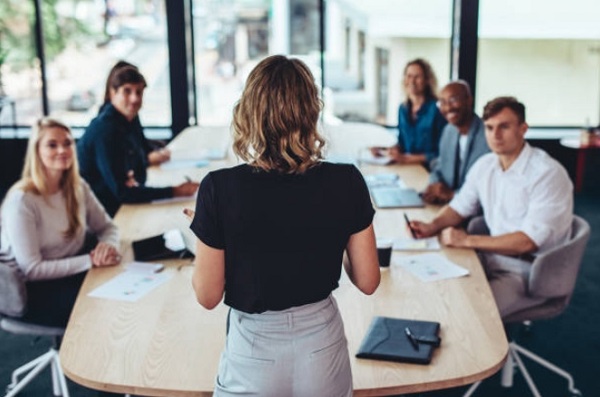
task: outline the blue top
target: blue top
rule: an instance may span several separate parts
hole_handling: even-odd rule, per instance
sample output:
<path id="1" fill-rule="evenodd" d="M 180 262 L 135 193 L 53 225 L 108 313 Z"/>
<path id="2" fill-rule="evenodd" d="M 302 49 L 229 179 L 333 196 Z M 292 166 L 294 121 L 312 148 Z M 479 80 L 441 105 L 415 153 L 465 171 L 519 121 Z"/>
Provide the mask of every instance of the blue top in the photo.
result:
<path id="1" fill-rule="evenodd" d="M 172 187 L 154 188 L 144 186 L 147 178 L 147 173 L 146 169 L 148 165 L 147 154 L 152 150 L 143 133 L 138 117 L 130 122 L 110 104 L 103 106 L 98 116 L 94 118 L 77 144 L 77 151 L 81 175 L 87 181 L 97 197 L 111 216 L 115 214 L 122 203 L 137 203 L 173 197 Z M 134 172 L 135 180 L 140 184 L 136 187 L 126 187 L 127 175 L 130 170 Z"/>
<path id="2" fill-rule="evenodd" d="M 398 126 L 399 130 L 398 139 L 398 143 L 404 153 L 411 154 L 425 154 L 428 163 L 439 155 L 439 141 L 442 130 L 447 123 L 445 119 L 438 110 L 435 99 L 432 98 L 425 101 L 417 113 L 416 119 L 414 123 L 410 116 L 411 110 L 408 103 L 404 103 L 399 107 Z"/>

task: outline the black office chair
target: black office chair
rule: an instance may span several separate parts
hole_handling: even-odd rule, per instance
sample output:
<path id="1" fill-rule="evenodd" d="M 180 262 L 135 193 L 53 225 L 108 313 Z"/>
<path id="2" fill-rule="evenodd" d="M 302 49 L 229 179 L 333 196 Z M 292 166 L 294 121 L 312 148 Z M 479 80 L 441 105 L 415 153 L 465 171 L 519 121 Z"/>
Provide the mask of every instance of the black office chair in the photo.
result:
<path id="1" fill-rule="evenodd" d="M 26 311 L 27 295 L 24 276 L 13 261 L 0 261 L 0 329 L 15 334 L 23 335 L 52 337 L 54 343 L 48 352 L 27 363 L 13 371 L 10 384 L 6 387 L 7 393 L 5 397 L 14 397 L 45 368 L 50 365 L 51 369 L 53 385 L 53 392 L 55 396 L 70 397 L 66 382 L 60 363 L 58 348 L 60 339 L 64 333 L 64 328 L 59 328 L 39 325 L 26 322 L 19 319 Z"/>
<path id="2" fill-rule="evenodd" d="M 543 303 L 511 314 L 502 319 L 505 324 L 514 323 L 520 323 L 552 318 L 562 313 L 567 307 L 572 296 L 581 262 L 590 234 L 590 225 L 583 219 L 574 215 L 570 239 L 565 243 L 537 256 L 532 264 L 528 282 L 528 293 L 531 297 L 540 298 L 548 298 Z M 542 397 L 539 392 L 521 359 L 520 355 L 525 356 L 564 378 L 568 381 L 568 389 L 572 396 L 581 396 L 580 391 L 575 388 L 573 377 L 567 372 L 519 345 L 515 341 L 510 341 L 507 360 L 502 370 L 501 383 L 503 387 L 511 387 L 513 382 L 514 366 L 518 367 L 523 375 L 533 395 L 537 397 Z M 486 227 L 481 223 L 484 218 L 480 217 L 471 221 L 468 228 L 470 233 L 479 234 L 485 234 Z M 481 383 L 477 382 L 471 386 L 463 397 L 470 397 Z"/>

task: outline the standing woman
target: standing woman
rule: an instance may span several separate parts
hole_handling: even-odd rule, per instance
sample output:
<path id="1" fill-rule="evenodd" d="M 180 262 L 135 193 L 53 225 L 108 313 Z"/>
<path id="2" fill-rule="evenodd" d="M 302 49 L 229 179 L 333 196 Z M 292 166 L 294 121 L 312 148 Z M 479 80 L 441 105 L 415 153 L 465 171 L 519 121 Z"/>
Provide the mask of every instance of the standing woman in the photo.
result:
<path id="1" fill-rule="evenodd" d="M 95 197 L 87 183 L 80 178 L 75 150 L 75 145 L 69 128 L 61 122 L 48 118 L 43 118 L 33 128 L 29 140 L 22 177 L 9 191 L 1 209 L 1 256 L 14 257 L 27 280 L 28 305 L 24 320 L 46 325 L 65 327 L 86 271 L 93 266 L 110 266 L 120 263 L 120 256 L 117 249 L 118 239 L 117 229 L 104 209 Z M 90 253 L 86 251 L 86 234 L 95 236 L 98 242 Z"/>
<path id="2" fill-rule="evenodd" d="M 123 66 L 115 71 L 110 78 L 110 103 L 105 105 L 97 117 L 93 119 L 78 143 L 78 152 L 81 174 L 89 183 L 93 191 L 111 216 L 115 214 L 122 203 L 137 203 L 168 198 L 193 195 L 199 186 L 196 182 L 185 182 L 179 185 L 156 188 L 145 186 L 147 175 L 147 168 L 150 164 L 146 143 L 138 116 L 142 103 L 146 82 L 141 73 L 134 66 Z"/>
<path id="3" fill-rule="evenodd" d="M 231 307 L 226 347 L 221 357 L 214 396 L 352 396 L 352 382 L 347 344 L 339 311 L 331 292 L 338 287 L 344 250 L 348 255 L 343 265 L 351 281 L 365 294 L 372 294 L 379 285 L 380 277 L 372 221 L 374 214 L 366 185 L 359 171 L 353 165 L 333 164 L 321 161 L 324 141 L 316 129 L 321 106 L 313 75 L 302 61 L 281 56 L 271 56 L 260 62 L 250 74 L 240 100 L 234 109 L 234 152 L 248 163 L 231 168 L 210 172 L 202 182 L 191 227 L 198 238 L 193 283 L 198 303 L 211 310 L 225 297 L 224 303 Z"/>
<path id="4" fill-rule="evenodd" d="M 400 105 L 398 116 L 398 144 L 390 148 L 375 147 L 371 149 L 375 156 L 381 156 L 388 155 L 393 162 L 401 164 L 422 164 L 428 167 L 431 161 L 438 157 L 439 151 L 439 141 L 442 130 L 447 122 L 437 107 L 437 79 L 429 63 L 425 59 L 417 58 L 406 65 L 404 71 L 403 85 L 406 96 L 406 101 Z"/>

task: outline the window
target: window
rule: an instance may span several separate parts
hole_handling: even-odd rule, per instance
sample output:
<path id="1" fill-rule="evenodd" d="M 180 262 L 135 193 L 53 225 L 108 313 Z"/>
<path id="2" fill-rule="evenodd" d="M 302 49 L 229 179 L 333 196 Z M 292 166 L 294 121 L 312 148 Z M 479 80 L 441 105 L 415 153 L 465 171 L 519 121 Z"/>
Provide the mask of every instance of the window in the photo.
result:
<path id="1" fill-rule="evenodd" d="M 425 58 L 431 63 L 441 86 L 448 81 L 449 71 L 451 24 L 452 0 L 431 0 L 419 2 L 380 0 L 331 0 L 326 2 L 325 94 L 327 117 L 350 121 L 375 121 L 387 124 L 397 124 L 397 107 L 405 99 L 401 85 L 403 68 L 408 61 L 418 57 Z"/>
<path id="2" fill-rule="evenodd" d="M 125 60 L 139 67 L 148 84 L 144 96 L 144 103 L 139 115 L 143 125 L 171 126 L 168 51 L 167 47 L 164 2 L 153 0 L 96 1 L 92 0 L 59 0 L 55 2 L 44 2 L 42 7 L 49 107 L 50 114 L 71 125 L 86 126 L 97 113 L 104 100 L 105 84 L 109 70 L 119 60 Z"/>
<path id="3" fill-rule="evenodd" d="M 320 82 L 319 19 L 318 0 L 291 0 L 281 1 L 259 0 L 195 0 L 192 7 L 194 35 L 196 78 L 198 102 L 199 125 L 225 125 L 231 122 L 233 105 L 239 98 L 248 74 L 256 64 L 269 55 L 280 54 L 295 56 L 305 61 L 315 74 L 316 79 Z"/>
<path id="4" fill-rule="evenodd" d="M 480 9 L 476 104 L 476 111 L 480 112 L 487 101 L 501 95 L 515 96 L 526 105 L 528 124 L 536 126 L 571 126 L 598 125 L 600 113 L 600 26 L 597 21 L 600 10 L 600 4 L 594 0 L 508 0 L 501 2 L 490 0 L 481 0 Z"/>
<path id="5" fill-rule="evenodd" d="M 0 3 L 0 14 L 2 18 L 0 25 L 0 118 L 1 134 L 9 133 L 14 135 L 14 131 L 4 128 L 7 126 L 31 124 L 42 115 L 40 68 L 36 56 L 35 41 L 31 23 L 34 19 L 34 10 L 32 2 L 16 0 L 5 0 Z"/>

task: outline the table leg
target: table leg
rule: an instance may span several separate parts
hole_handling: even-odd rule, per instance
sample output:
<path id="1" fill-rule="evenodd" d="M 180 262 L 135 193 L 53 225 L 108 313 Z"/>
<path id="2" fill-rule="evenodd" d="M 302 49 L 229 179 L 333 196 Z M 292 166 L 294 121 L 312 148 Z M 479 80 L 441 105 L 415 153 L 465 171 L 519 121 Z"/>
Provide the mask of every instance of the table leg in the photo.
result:
<path id="1" fill-rule="evenodd" d="M 586 153 L 587 151 L 584 149 L 578 149 L 577 152 L 577 156 L 576 173 L 575 177 L 576 181 L 575 186 L 575 192 L 579 193 L 582 191 L 583 187 L 585 173 Z"/>

